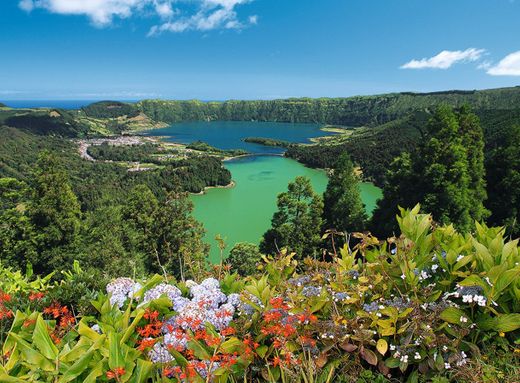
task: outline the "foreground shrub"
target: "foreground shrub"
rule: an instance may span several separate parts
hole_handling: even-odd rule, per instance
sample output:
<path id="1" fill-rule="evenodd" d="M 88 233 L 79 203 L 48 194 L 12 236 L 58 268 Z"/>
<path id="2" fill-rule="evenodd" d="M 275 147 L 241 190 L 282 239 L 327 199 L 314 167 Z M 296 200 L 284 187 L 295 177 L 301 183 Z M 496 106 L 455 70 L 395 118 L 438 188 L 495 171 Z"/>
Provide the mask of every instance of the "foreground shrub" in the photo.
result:
<path id="1" fill-rule="evenodd" d="M 451 226 L 433 227 L 430 215 L 419 214 L 418 207 L 410 211 L 403 210 L 398 220 L 403 235 L 382 242 L 367 234 L 358 234 L 355 248 L 343 247 L 338 254 L 331 254 L 332 262 L 309 259 L 298 262 L 292 254 L 284 253 L 266 259 L 260 267 L 262 274 L 242 279 L 236 275 L 224 274 L 220 280 L 209 277 L 197 283 L 193 281 L 179 282 L 158 275 L 142 282 L 123 277 L 111 282 L 92 304 L 96 311 L 91 315 L 74 315 L 71 309 L 56 302 L 41 308 L 29 305 L 15 312 L 11 330 L 3 345 L 0 382 L 43 381 L 77 382 L 102 381 L 133 382 L 383 382 L 390 381 L 477 382 L 514 381 L 519 372 L 520 340 L 520 259 L 518 241 L 505 241 L 503 230 L 477 225 L 475 235 L 460 235 Z"/>

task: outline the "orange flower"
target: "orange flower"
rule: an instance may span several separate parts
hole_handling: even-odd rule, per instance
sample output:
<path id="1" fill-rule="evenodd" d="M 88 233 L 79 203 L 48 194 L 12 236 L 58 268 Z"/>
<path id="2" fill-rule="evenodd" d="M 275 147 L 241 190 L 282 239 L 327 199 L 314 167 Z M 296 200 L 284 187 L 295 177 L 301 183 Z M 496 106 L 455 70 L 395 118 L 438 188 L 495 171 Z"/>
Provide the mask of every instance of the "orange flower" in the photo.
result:
<path id="1" fill-rule="evenodd" d="M 139 341 L 139 343 L 138 350 L 143 351 L 148 348 L 151 348 L 155 344 L 157 340 L 155 339 L 143 339 Z"/>
<path id="2" fill-rule="evenodd" d="M 276 309 L 288 309 L 288 307 L 284 302 L 282 297 L 277 297 L 279 298 L 271 298 L 270 301 L 271 306 Z"/>
<path id="3" fill-rule="evenodd" d="M 65 314 L 60 318 L 59 325 L 60 327 L 64 328 L 75 323 L 75 318 L 70 314 Z"/>
<path id="4" fill-rule="evenodd" d="M 0 320 L 7 318 L 12 318 L 13 316 L 13 312 L 9 309 L 7 309 L 1 302 L 0 305 Z"/>
<path id="5" fill-rule="evenodd" d="M 31 301 L 40 300 L 44 297 L 45 294 L 42 292 L 32 292 L 29 296 L 29 300 Z"/>
<path id="6" fill-rule="evenodd" d="M 182 371 L 180 367 L 179 366 L 176 366 L 172 367 L 165 367 L 163 370 L 163 376 L 168 377 L 170 377 L 175 374 L 175 375 L 179 375 Z"/>
<path id="7" fill-rule="evenodd" d="M 36 323 L 36 320 L 34 320 L 26 319 L 23 323 L 22 327 L 23 326 L 25 328 L 30 326 Z"/>
<path id="8" fill-rule="evenodd" d="M 221 330 L 221 334 L 224 336 L 234 335 L 236 332 L 236 330 L 235 329 L 231 327 L 228 327 Z"/>
<path id="9" fill-rule="evenodd" d="M 10 302 L 12 298 L 11 295 L 8 294 L 1 290 L 0 291 L 0 303 L 5 302 Z"/>
<path id="10" fill-rule="evenodd" d="M 275 321 L 279 321 L 282 317 L 282 313 L 281 313 L 277 311 L 272 311 L 274 312 L 267 312 L 263 314 L 265 322 L 269 323 Z"/>
<path id="11" fill-rule="evenodd" d="M 56 319 L 62 315 L 68 313 L 68 309 L 66 307 L 62 307 L 59 303 L 55 302 L 49 306 L 45 308 L 44 307 L 43 313 L 46 314 L 51 315 Z"/>
<path id="12" fill-rule="evenodd" d="M 157 321 L 157 320 L 159 316 L 159 312 L 157 311 L 153 311 L 149 308 L 147 308 L 143 317 L 151 322 Z"/>
<path id="13" fill-rule="evenodd" d="M 281 364 L 281 360 L 277 355 L 275 358 L 274 356 L 273 363 L 273 367 L 276 367 Z"/>
<path id="14" fill-rule="evenodd" d="M 122 367 L 118 367 L 108 372 L 107 371 L 106 375 L 108 379 L 115 379 L 117 380 L 126 373 L 125 369 Z"/>

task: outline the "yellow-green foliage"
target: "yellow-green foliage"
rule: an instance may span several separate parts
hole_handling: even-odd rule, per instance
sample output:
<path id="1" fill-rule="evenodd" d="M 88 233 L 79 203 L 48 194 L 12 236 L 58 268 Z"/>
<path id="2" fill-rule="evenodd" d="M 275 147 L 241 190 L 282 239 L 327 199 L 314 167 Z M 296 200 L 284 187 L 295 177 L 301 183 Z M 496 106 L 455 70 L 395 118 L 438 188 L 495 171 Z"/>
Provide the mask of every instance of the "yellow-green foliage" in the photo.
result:
<path id="1" fill-rule="evenodd" d="M 435 227 L 429 215 L 420 214 L 418 206 L 411 210 L 402 210 L 398 220 L 402 235 L 382 241 L 368 234 L 358 233 L 350 244 L 322 259 L 306 259 L 302 261 L 284 251 L 276 256 L 266 256 L 256 275 L 243 278 L 225 273 L 221 266 L 215 269 L 221 280 L 207 278 L 199 285 L 192 281 L 178 282 L 156 276 L 143 282 L 144 288 L 127 279 L 118 282 L 140 288 L 133 296 L 124 290 L 111 305 L 108 297 L 102 294 L 94 303 L 97 315 L 73 319 L 66 328 L 61 326 L 64 313 L 52 318 L 52 310 L 18 312 L 2 351 L 4 356 L 0 369 L 0 382 L 82 382 L 86 381 L 157 382 L 342 382 L 389 381 L 483 382 L 514 381 L 520 370 L 518 360 L 520 337 L 520 258 L 518 241 L 505 239 L 503 229 L 476 224 L 475 233 L 462 235 L 451 226 Z M 158 345 L 165 348 L 166 358 L 150 351 Z M 186 340 L 182 346 L 171 340 L 171 335 Z M 227 316 L 229 320 L 219 326 L 220 319 Z M 142 299 L 153 290 L 154 298 Z"/>

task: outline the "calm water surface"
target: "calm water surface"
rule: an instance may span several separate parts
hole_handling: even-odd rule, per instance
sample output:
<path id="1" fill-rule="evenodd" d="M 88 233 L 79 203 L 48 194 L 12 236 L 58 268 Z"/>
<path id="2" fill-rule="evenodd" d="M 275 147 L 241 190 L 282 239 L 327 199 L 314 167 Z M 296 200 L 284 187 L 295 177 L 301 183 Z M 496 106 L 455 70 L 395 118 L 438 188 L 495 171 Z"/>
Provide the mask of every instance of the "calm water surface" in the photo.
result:
<path id="1" fill-rule="evenodd" d="M 235 243 L 244 242 L 258 243 L 262 235 L 270 226 L 270 221 L 276 209 L 276 196 L 287 189 L 287 184 L 297 176 L 306 176 L 310 178 L 316 192 L 323 193 L 327 184 L 327 176 L 324 171 L 307 168 L 294 160 L 278 156 L 253 156 L 226 162 L 226 166 L 232 173 L 236 186 L 229 189 L 208 189 L 204 195 L 195 195 L 191 197 L 195 206 L 194 214 L 195 218 L 204 223 L 206 231 L 206 240 L 211 246 L 210 256 L 213 262 L 218 262 L 220 252 L 214 238 L 218 233 L 224 238 L 227 245 L 225 256 Z M 381 197 L 381 190 L 370 183 L 362 183 L 361 188 L 361 195 L 369 213 L 373 210 L 377 199 Z"/>
<path id="2" fill-rule="evenodd" d="M 243 149 L 252 153 L 263 154 L 283 153 L 284 149 L 243 142 L 243 139 L 247 137 L 259 137 L 283 140 L 296 143 L 306 143 L 310 142 L 310 138 L 331 135 L 335 133 L 325 132 L 320 129 L 320 125 L 314 124 L 301 124 L 265 122 L 219 121 L 214 122 L 194 122 L 178 123 L 166 128 L 154 130 L 146 132 L 147 135 L 156 136 L 166 136 L 168 141 L 177 142 L 187 144 L 200 140 L 220 149 Z"/>
<path id="3" fill-rule="evenodd" d="M 167 128 L 149 131 L 145 133 L 154 136 L 164 136 L 166 140 L 187 144 L 199 140 L 221 149 L 244 149 L 256 155 L 243 157 L 226 162 L 225 166 L 229 169 L 236 184 L 234 188 L 208 189 L 204 195 L 191 195 L 195 207 L 194 212 L 195 218 L 204 224 L 206 231 L 206 240 L 211 246 L 210 256 L 213 262 L 219 262 L 220 251 L 214 238 L 218 235 L 224 238 L 227 247 L 224 252 L 225 257 L 236 242 L 244 242 L 259 243 L 264 232 L 269 228 L 272 216 L 276 209 L 276 196 L 287 189 L 287 184 L 299 176 L 309 177 L 316 192 L 323 193 L 328 181 L 325 171 L 307 168 L 296 161 L 280 156 L 284 149 L 242 142 L 245 137 L 261 137 L 284 140 L 296 143 L 307 143 L 310 138 L 334 134 L 322 131 L 319 125 L 263 122 L 188 122 L 175 124 Z M 381 196 L 381 190 L 370 183 L 362 183 L 361 188 L 361 195 L 369 213 L 374 209 L 376 202 Z"/>

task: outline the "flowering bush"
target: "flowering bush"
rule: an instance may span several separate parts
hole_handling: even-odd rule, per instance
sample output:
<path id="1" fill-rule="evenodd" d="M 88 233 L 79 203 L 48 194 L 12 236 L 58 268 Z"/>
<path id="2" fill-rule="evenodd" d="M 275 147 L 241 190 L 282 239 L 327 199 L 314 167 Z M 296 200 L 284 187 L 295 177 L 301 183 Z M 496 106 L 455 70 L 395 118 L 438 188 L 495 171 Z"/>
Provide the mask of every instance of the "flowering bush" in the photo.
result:
<path id="1" fill-rule="evenodd" d="M 418 208 L 403 212 L 399 218 L 402 236 L 381 241 L 367 234 L 355 234 L 358 242 L 354 248 L 345 247 L 328 262 L 311 259 L 297 262 L 292 255 L 284 252 L 275 257 L 265 257 L 260 274 L 243 279 L 226 273 L 219 281 L 209 275 L 198 283 L 193 281 L 176 282 L 157 275 L 143 282 L 121 277 L 111 282 L 92 304 L 96 315 L 78 316 L 68 307 L 57 302 L 46 302 L 39 292 L 31 292 L 35 302 L 41 300 L 41 307 L 27 305 L 26 309 L 12 310 L 10 295 L 0 295 L 0 310 L 12 323 L 11 331 L 3 343 L 0 381 L 121 382 L 236 382 L 240 381 L 269 382 L 383 382 L 393 379 L 412 382 L 423 381 L 514 381 L 514 374 L 519 373 L 520 339 L 520 259 L 518 241 L 505 241 L 503 230 L 478 225 L 474 235 L 461 235 L 451 227 L 432 227 L 431 216 L 419 214 Z M 508 365 L 510 373 L 490 368 L 481 352 L 489 349 L 510 355 Z"/>

